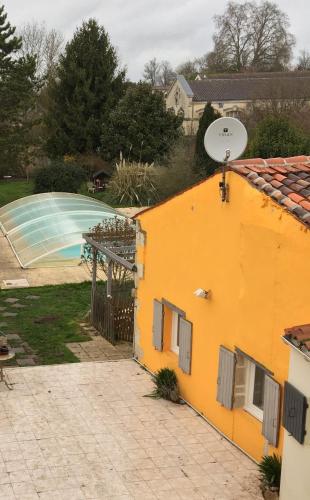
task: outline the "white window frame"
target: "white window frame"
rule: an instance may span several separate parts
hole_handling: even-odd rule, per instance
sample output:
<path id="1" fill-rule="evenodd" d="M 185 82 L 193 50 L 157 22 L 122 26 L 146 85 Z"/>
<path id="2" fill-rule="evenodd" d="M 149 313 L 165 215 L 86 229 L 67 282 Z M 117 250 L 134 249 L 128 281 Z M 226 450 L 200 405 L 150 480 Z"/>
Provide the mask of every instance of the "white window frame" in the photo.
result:
<path id="1" fill-rule="evenodd" d="M 256 365 L 254 362 L 247 360 L 246 377 L 246 393 L 245 404 L 244 409 L 256 418 L 261 421 L 263 421 L 263 410 L 253 404 L 254 390 L 255 375 Z"/>
<path id="2" fill-rule="evenodd" d="M 172 311 L 171 330 L 171 351 L 178 355 L 179 355 L 178 335 L 179 331 L 179 315 L 176 311 Z"/>

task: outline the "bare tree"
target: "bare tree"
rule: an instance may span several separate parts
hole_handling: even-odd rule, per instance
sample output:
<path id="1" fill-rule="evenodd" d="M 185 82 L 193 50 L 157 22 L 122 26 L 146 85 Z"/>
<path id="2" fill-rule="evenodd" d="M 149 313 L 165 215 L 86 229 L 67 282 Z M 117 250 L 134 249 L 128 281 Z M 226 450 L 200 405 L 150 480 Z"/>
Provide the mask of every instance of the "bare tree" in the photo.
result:
<path id="1" fill-rule="evenodd" d="M 195 64 L 197 71 L 200 76 L 205 76 L 208 71 L 208 54 L 206 54 L 202 56 L 195 59 Z"/>
<path id="2" fill-rule="evenodd" d="M 45 77 L 49 76 L 53 73 L 63 46 L 64 38 L 62 34 L 54 29 L 50 30 L 47 29 L 45 23 L 40 23 L 36 21 L 32 21 L 23 25 L 19 31 L 19 35 L 22 39 L 22 46 L 20 50 L 23 56 L 30 55 L 36 58 L 37 71 L 37 75 L 41 77 Z"/>
<path id="3" fill-rule="evenodd" d="M 166 86 L 170 85 L 170 84 L 174 79 L 176 75 L 172 68 L 172 67 L 169 61 L 165 60 L 160 63 L 159 74 L 159 80 L 161 84 L 161 85 Z"/>
<path id="4" fill-rule="evenodd" d="M 302 50 L 298 58 L 296 69 L 299 71 L 309 71 L 310 69 L 310 52 L 306 50 Z"/>
<path id="5" fill-rule="evenodd" d="M 159 79 L 159 76 L 160 64 L 155 57 L 145 64 L 144 68 L 144 72 L 143 76 L 144 80 L 154 86 L 158 83 Z"/>
<path id="6" fill-rule="evenodd" d="M 259 4 L 252 2 L 239 3 L 230 1 L 223 15 L 215 16 L 216 33 L 213 38 L 215 47 L 208 57 L 209 70 L 217 71 L 278 71 L 287 68 L 292 56 L 292 49 L 295 43 L 295 38 L 289 31 L 289 21 L 287 15 L 280 10 L 276 4 L 265 0 Z"/>
<path id="7" fill-rule="evenodd" d="M 176 72 L 177 74 L 181 74 L 187 79 L 191 80 L 195 79 L 198 73 L 197 65 L 195 61 L 192 61 L 188 60 L 178 66 L 177 65 Z"/>
<path id="8" fill-rule="evenodd" d="M 252 24 L 252 35 L 250 39 L 251 54 L 251 67 L 257 71 L 276 71 L 286 69 L 292 57 L 292 49 L 295 43 L 295 37 L 289 33 L 289 23 L 288 16 L 278 8 L 277 4 L 265 1 L 257 6 L 253 3 L 251 20 Z"/>

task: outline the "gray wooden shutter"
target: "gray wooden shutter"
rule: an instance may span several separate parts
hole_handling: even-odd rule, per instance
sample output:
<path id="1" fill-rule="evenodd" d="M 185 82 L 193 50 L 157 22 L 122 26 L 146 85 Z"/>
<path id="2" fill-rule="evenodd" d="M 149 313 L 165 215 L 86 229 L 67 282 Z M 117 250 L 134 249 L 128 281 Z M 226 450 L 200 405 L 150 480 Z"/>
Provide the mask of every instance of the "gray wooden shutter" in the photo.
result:
<path id="1" fill-rule="evenodd" d="M 278 443 L 279 425 L 280 396 L 280 386 L 274 379 L 269 376 L 265 375 L 264 384 L 264 399 L 263 418 L 262 433 L 271 445 L 276 447 Z"/>
<path id="2" fill-rule="evenodd" d="M 216 400 L 220 403 L 227 409 L 232 409 L 233 405 L 234 391 L 234 386 L 235 370 L 236 358 L 235 353 L 220 345 L 219 356 L 218 374 L 217 385 L 217 395 Z"/>
<path id="3" fill-rule="evenodd" d="M 164 305 L 159 301 L 155 299 L 154 298 L 153 305 L 153 345 L 157 350 L 162 351 L 163 347 L 163 330 L 164 320 L 163 322 L 164 316 Z"/>
<path id="4" fill-rule="evenodd" d="M 284 388 L 283 420 L 283 425 L 286 430 L 302 445 L 304 441 L 305 432 L 306 413 L 308 405 L 307 404 L 307 400 L 305 396 L 293 386 L 289 383 L 285 381 Z"/>
<path id="5" fill-rule="evenodd" d="M 184 373 L 189 374 L 191 373 L 191 368 L 192 346 L 192 323 L 188 321 L 181 317 L 179 317 L 179 367 L 182 369 Z"/>

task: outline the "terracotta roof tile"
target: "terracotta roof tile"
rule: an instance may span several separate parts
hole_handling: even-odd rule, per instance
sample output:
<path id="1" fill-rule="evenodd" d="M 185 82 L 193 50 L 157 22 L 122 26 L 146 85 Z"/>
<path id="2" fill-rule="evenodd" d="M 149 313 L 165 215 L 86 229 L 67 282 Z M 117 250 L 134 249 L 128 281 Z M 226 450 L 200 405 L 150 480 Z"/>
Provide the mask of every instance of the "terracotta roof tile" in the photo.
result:
<path id="1" fill-rule="evenodd" d="M 301 171 L 299 175 L 300 179 L 305 179 L 310 176 L 309 175 L 308 173 L 307 173 L 303 170 L 304 171 Z"/>
<path id="2" fill-rule="evenodd" d="M 283 181 L 283 184 L 287 186 L 289 186 L 294 183 L 294 180 L 287 178 L 286 177 Z"/>
<path id="3" fill-rule="evenodd" d="M 297 184 L 302 185 L 300 186 L 306 187 L 310 186 L 310 182 L 307 181 L 303 179 L 299 179 L 297 182 Z"/>
<path id="4" fill-rule="evenodd" d="M 290 185 L 290 189 L 291 189 L 295 192 L 299 193 L 303 190 L 303 186 L 301 186 L 298 182 L 294 182 Z"/>
<path id="5" fill-rule="evenodd" d="M 304 190 L 300 191 L 300 194 L 306 198 L 310 198 L 310 189 L 302 189 Z"/>
<path id="6" fill-rule="evenodd" d="M 277 172 L 284 174 L 287 174 L 288 171 L 287 170 L 284 166 L 275 166 L 273 167 L 276 171 Z"/>
<path id="7" fill-rule="evenodd" d="M 263 173 L 265 174 L 262 174 L 262 177 L 267 181 L 265 182 L 269 182 L 273 180 L 273 176 L 267 173 Z"/>
<path id="8" fill-rule="evenodd" d="M 301 206 L 306 210 L 310 212 L 310 202 L 307 200 L 302 200 L 300 203 Z"/>
<path id="9" fill-rule="evenodd" d="M 288 197 L 296 203 L 298 204 L 299 203 L 303 201 L 304 199 L 303 197 L 298 194 L 294 192 L 288 194 Z"/>
<path id="10" fill-rule="evenodd" d="M 283 200 L 286 196 L 279 190 L 274 190 L 272 194 L 271 193 L 272 199 L 273 197 L 276 201 L 281 202 L 281 200 Z"/>
<path id="11" fill-rule="evenodd" d="M 284 185 L 282 185 L 280 191 L 281 189 L 281 192 L 287 196 L 289 194 L 293 192 L 292 189 L 291 189 L 288 187 Z"/>
<path id="12" fill-rule="evenodd" d="M 274 179 L 281 182 L 286 179 L 285 175 L 284 175 L 277 173 L 278 174 L 274 175 Z"/>
<path id="13" fill-rule="evenodd" d="M 284 335 L 283 337 L 293 345 L 299 349 L 305 354 L 310 355 L 310 324 L 305 324 L 303 325 L 295 326 L 284 330 Z"/>
<path id="14" fill-rule="evenodd" d="M 256 188 L 263 191 L 299 219 L 305 225 L 310 226 L 310 156 L 296 156 L 298 157 L 280 158 L 273 158 L 265 160 L 259 158 L 238 160 L 231 163 L 230 168 L 246 178 Z"/>

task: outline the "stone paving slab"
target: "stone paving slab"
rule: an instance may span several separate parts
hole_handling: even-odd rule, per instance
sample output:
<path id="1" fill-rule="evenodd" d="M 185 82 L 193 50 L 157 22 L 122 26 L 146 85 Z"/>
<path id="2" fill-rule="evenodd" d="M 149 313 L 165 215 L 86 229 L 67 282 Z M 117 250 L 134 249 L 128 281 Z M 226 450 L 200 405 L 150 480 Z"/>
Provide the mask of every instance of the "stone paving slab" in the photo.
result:
<path id="1" fill-rule="evenodd" d="M 257 466 L 247 457 L 219 434 L 189 407 L 143 397 L 152 391 L 151 376 L 131 359 L 115 362 L 96 362 L 61 365 L 5 369 L 14 390 L 8 391 L 4 385 L 0 384 L 0 400 L 2 431 L 0 442 L 0 459 L 1 471 L 0 498 L 22 500 L 32 499 L 41 500 L 65 499 L 120 500 L 155 499 L 262 500 L 259 489 Z"/>
<path id="2" fill-rule="evenodd" d="M 16 317 L 18 313 L 7 312 L 3 312 L 2 315 L 4 317 Z"/>

